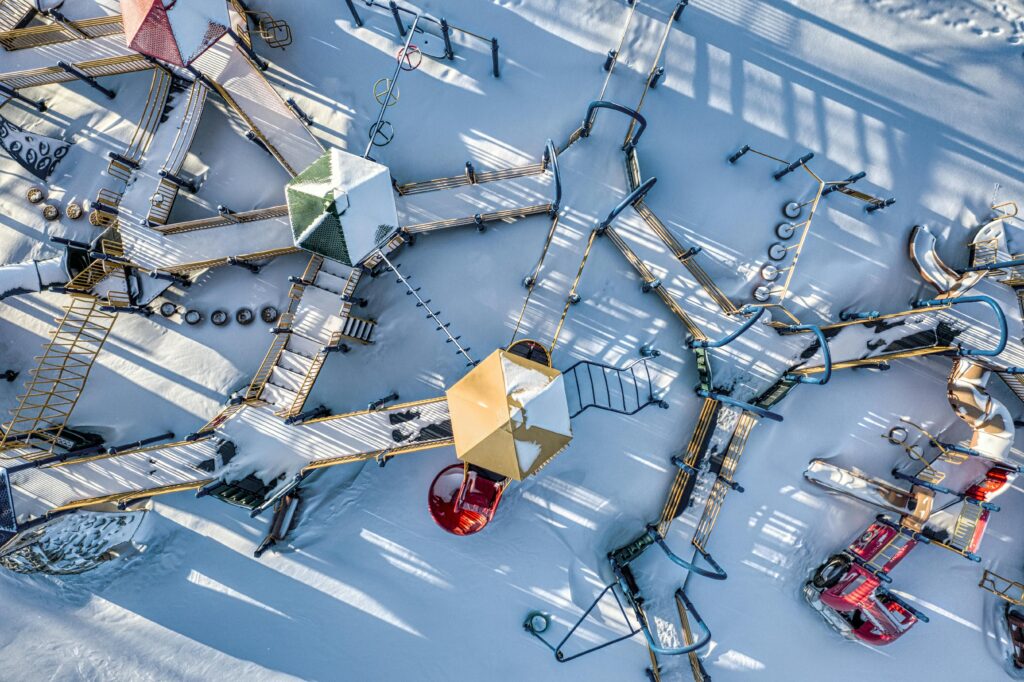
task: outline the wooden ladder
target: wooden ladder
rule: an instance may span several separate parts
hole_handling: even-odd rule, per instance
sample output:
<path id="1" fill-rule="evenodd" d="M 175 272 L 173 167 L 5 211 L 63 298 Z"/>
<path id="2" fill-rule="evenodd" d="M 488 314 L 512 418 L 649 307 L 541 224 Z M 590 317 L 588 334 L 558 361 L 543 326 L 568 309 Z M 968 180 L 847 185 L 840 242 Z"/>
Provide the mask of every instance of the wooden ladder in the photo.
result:
<path id="1" fill-rule="evenodd" d="M 2 449 L 21 446 L 26 440 L 40 441 L 47 444 L 48 451 L 52 451 L 86 385 L 87 377 L 116 319 L 116 313 L 102 312 L 99 300 L 91 296 L 72 294 L 50 342 L 46 346 L 29 381 L 10 422 L 6 424 L 0 445 Z"/>

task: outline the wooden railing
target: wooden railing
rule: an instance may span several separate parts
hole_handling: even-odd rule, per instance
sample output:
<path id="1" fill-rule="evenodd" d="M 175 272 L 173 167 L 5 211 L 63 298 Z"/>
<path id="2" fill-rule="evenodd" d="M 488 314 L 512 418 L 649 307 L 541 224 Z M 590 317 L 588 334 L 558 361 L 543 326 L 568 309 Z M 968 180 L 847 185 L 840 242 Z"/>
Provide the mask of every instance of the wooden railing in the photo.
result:
<path id="1" fill-rule="evenodd" d="M 0 46 L 9 51 L 42 46 L 83 39 L 95 38 L 123 33 L 122 19 L 120 15 L 109 16 L 63 23 L 58 21 L 50 24 L 28 27 L 0 32 Z"/>
<path id="2" fill-rule="evenodd" d="M 216 216 L 154 227 L 153 230 L 164 235 L 178 234 L 193 231 L 218 228 L 237 223 L 247 223 L 288 216 L 287 204 L 272 207 Z"/>

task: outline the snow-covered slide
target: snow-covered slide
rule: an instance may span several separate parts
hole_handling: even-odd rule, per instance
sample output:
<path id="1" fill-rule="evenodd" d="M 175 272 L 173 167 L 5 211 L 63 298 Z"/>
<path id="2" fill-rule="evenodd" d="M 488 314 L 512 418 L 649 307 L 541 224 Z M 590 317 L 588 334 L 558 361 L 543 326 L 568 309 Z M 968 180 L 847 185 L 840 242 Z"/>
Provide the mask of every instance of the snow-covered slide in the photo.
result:
<path id="1" fill-rule="evenodd" d="M 985 271 L 973 271 L 960 274 L 948 266 L 937 253 L 937 241 L 926 226 L 917 225 L 912 230 L 908 244 L 908 256 L 924 280 L 938 291 L 937 299 L 953 298 L 964 294 L 985 277 Z"/>
<path id="2" fill-rule="evenodd" d="M 227 103 L 244 121 L 256 137 L 292 176 L 296 175 L 323 155 L 324 150 L 305 125 L 288 106 L 259 70 L 242 52 L 230 37 L 223 37 L 194 62 L 194 66 L 207 78 L 211 80 Z"/>
<path id="3" fill-rule="evenodd" d="M 1017 464 L 1011 463 L 1009 456 L 1014 441 L 1015 431 L 1012 417 L 1005 405 L 987 391 L 986 386 L 992 371 L 975 361 L 965 358 L 956 358 L 948 382 L 948 400 L 956 415 L 973 430 L 969 448 L 985 459 L 998 463 L 1004 463 L 1014 468 Z"/>

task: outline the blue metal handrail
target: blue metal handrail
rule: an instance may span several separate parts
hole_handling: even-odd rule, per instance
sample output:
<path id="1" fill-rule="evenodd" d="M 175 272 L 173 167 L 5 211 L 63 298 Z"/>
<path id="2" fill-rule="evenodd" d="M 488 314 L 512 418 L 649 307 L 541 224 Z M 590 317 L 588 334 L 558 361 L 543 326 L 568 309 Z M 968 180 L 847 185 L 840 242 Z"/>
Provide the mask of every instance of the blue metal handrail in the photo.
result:
<path id="1" fill-rule="evenodd" d="M 999 342 L 995 348 L 990 350 L 964 349 L 958 345 L 957 356 L 983 356 L 990 357 L 999 355 L 1006 347 L 1008 335 L 1008 328 L 1004 312 L 995 300 L 986 295 L 975 295 L 973 296 L 964 296 L 948 299 L 920 299 L 914 302 L 914 307 L 919 308 L 940 305 L 958 305 L 964 303 L 983 303 L 989 306 L 995 313 L 1000 330 Z"/>
<path id="2" fill-rule="evenodd" d="M 685 594 L 682 588 L 678 588 L 675 593 L 675 598 L 680 601 L 686 610 L 692 614 L 695 624 L 703 633 L 691 644 L 680 647 L 664 647 L 656 643 L 651 633 L 645 617 L 639 622 L 650 649 L 656 654 L 672 656 L 686 654 L 701 648 L 710 641 L 711 633 L 703 619 Z"/>
<path id="3" fill-rule="evenodd" d="M 699 340 L 689 339 L 685 342 L 689 348 L 719 348 L 729 344 L 744 333 L 757 322 L 768 308 L 762 306 L 757 308 L 757 312 L 750 317 L 738 328 L 730 334 L 718 340 Z M 752 308 L 748 307 L 741 311 L 742 314 L 749 314 Z"/>
<path id="4" fill-rule="evenodd" d="M 546 140 L 545 156 L 552 167 L 554 191 L 554 197 L 550 213 L 553 215 L 557 213 L 559 209 L 562 196 L 562 189 L 560 175 L 557 158 L 557 151 L 551 139 Z"/>
<path id="5" fill-rule="evenodd" d="M 615 206 L 597 228 L 598 236 L 602 235 L 605 230 L 618 215 L 629 206 L 643 198 L 657 182 L 657 177 L 650 177 L 633 190 Z"/>
<path id="6" fill-rule="evenodd" d="M 588 137 L 593 126 L 597 108 L 604 108 L 611 109 L 627 115 L 634 119 L 639 125 L 632 138 L 625 142 L 622 149 L 627 151 L 636 147 L 642 134 L 647 126 L 646 120 L 638 111 L 611 101 L 601 100 L 595 100 L 590 103 L 588 107 L 586 116 L 583 122 L 581 130 L 581 137 Z"/>
<path id="7" fill-rule="evenodd" d="M 716 400 L 723 403 L 749 411 L 759 416 L 779 422 L 784 420 L 782 416 L 776 413 L 753 404 L 741 401 L 715 391 L 709 391 L 699 387 L 695 390 L 699 396 Z"/>
<path id="8" fill-rule="evenodd" d="M 818 325 L 788 325 L 783 329 L 793 332 L 810 331 L 817 337 L 822 351 L 824 373 L 819 377 L 813 377 L 796 374 L 786 374 L 784 378 L 800 383 L 820 385 L 826 384 L 830 379 L 832 372 L 832 367 L 831 356 L 826 337 Z"/>
<path id="9" fill-rule="evenodd" d="M 1024 265 L 1024 259 L 1014 259 L 1012 260 L 995 262 L 987 264 L 969 267 L 959 271 L 961 274 L 970 272 L 1005 268 L 1008 267 L 1016 267 Z"/>
<path id="10" fill-rule="evenodd" d="M 695 559 L 698 552 L 711 566 L 713 570 L 708 570 L 698 566 L 693 562 L 684 560 L 673 552 L 668 546 L 655 526 L 648 526 L 648 536 L 664 551 L 666 555 L 672 562 L 689 571 L 714 580 L 724 580 L 728 577 L 726 572 L 721 567 L 708 553 L 698 548 L 695 554 Z"/>

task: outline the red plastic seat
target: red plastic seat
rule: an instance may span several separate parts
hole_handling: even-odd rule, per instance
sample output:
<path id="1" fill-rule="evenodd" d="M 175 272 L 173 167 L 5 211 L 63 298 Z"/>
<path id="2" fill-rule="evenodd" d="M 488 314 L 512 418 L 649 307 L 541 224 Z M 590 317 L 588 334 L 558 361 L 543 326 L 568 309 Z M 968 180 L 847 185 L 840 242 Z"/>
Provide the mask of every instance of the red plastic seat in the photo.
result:
<path id="1" fill-rule="evenodd" d="M 473 534 L 483 529 L 493 517 L 501 498 L 505 485 L 491 480 L 471 470 L 467 472 L 463 464 L 457 463 L 446 467 L 435 477 L 428 495 L 428 505 L 432 517 L 439 526 L 450 533 L 461 536 Z"/>

